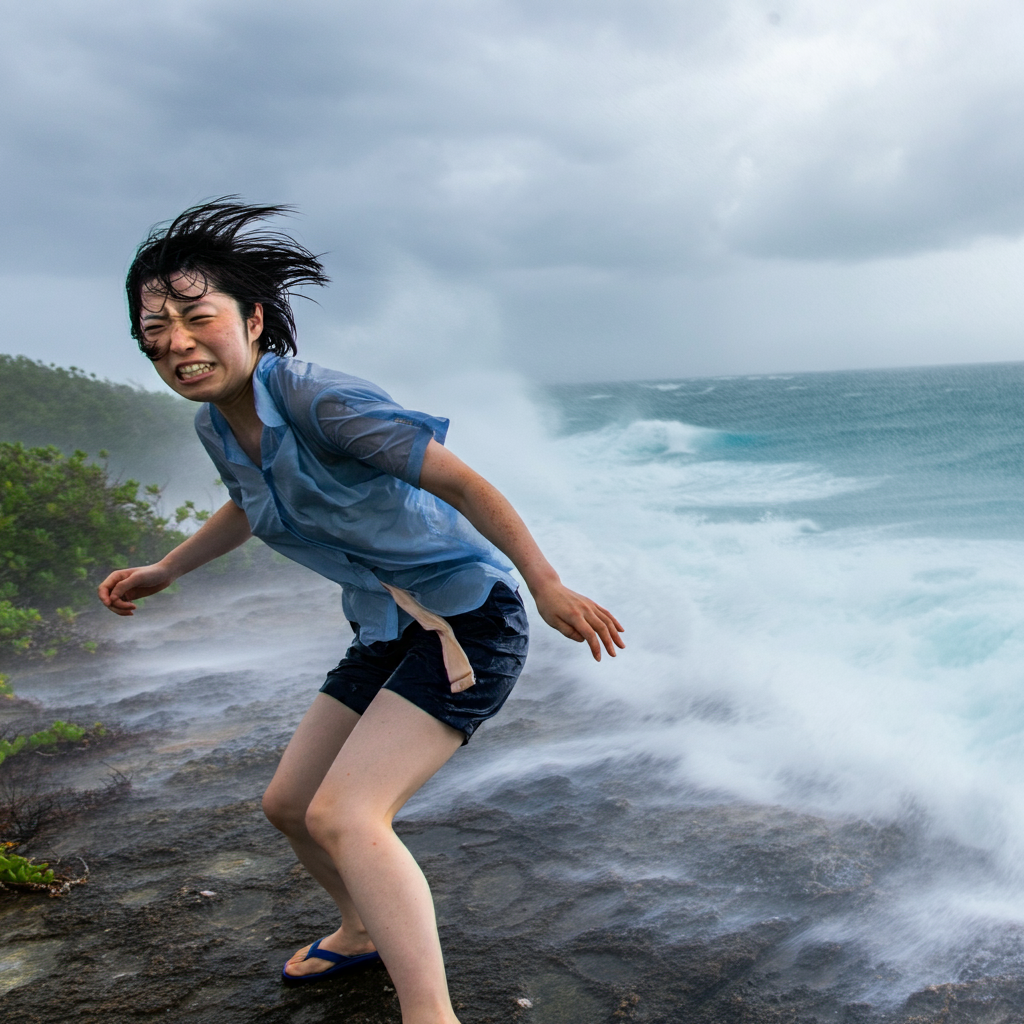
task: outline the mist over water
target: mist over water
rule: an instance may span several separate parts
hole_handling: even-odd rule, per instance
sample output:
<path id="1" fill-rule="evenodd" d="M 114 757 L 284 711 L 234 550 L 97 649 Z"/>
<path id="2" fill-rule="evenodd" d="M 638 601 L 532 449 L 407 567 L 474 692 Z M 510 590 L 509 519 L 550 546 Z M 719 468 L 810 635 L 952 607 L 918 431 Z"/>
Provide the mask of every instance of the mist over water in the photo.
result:
<path id="1" fill-rule="evenodd" d="M 572 695 L 539 714 L 542 725 L 522 743 L 502 747 L 422 800 L 475 799 L 561 776 L 586 793 L 605 781 L 630 779 L 652 815 L 700 801 L 735 800 L 837 818 L 900 823 L 921 842 L 881 906 L 813 924 L 805 940 L 853 942 L 890 971 L 883 982 L 864 981 L 864 998 L 890 1000 L 923 985 L 1021 965 L 1024 912 L 1024 628 L 1024 509 L 1021 485 L 1024 365 L 1012 365 L 557 387 L 540 396 L 531 411 L 511 398 L 467 429 L 458 410 L 445 406 L 454 423 L 451 445 L 509 492 L 568 584 L 596 597 L 623 619 L 629 648 L 619 659 L 596 666 L 535 621 L 532 665 L 515 699 Z M 686 856 L 676 847 L 658 852 L 640 842 L 629 859 L 592 848 L 591 870 L 686 878 Z M 718 908 L 717 928 L 766 911 L 731 899 Z M 669 901 L 647 921 L 672 933 L 674 913 Z"/>

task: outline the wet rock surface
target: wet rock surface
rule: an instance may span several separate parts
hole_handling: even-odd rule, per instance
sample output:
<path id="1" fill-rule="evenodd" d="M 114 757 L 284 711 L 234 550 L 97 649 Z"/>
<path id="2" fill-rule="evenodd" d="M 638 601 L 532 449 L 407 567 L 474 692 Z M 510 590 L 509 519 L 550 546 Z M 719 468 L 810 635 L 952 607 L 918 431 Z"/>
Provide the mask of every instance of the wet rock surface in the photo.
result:
<path id="1" fill-rule="evenodd" d="M 464 1024 L 508 1021 L 540 1024 L 836 1022 L 884 1024 L 1000 1024 L 1024 1020 L 1024 945 L 1014 929 L 995 930 L 931 983 L 917 983 L 841 922 L 879 922 L 905 882 L 908 863 L 936 872 L 966 852 L 930 847 L 912 825 L 839 821 L 671 790 L 650 763 L 606 773 L 545 769 L 474 790 L 460 783 L 549 729 L 566 697 L 525 681 L 524 692 L 412 802 L 395 827 L 422 864 L 434 892 L 454 1003 Z M 229 1024 L 248 1022 L 399 1022 L 399 1008 L 385 967 L 376 964 L 323 984 L 286 988 L 279 983 L 282 964 L 295 950 L 337 927 L 330 904 L 259 810 L 259 797 L 310 694 L 308 683 L 290 689 L 279 681 L 323 659 L 324 651 L 285 652 L 277 666 L 279 693 L 245 689 L 266 652 L 250 651 L 251 663 L 215 670 L 192 649 L 185 665 L 171 657 L 181 629 L 170 642 L 151 636 L 145 649 L 164 666 L 141 681 L 118 660 L 42 669 L 20 681 L 22 689 L 68 720 L 117 720 L 126 730 L 115 746 L 42 761 L 53 785 L 93 789 L 114 769 L 134 775 L 134 789 L 40 834 L 25 851 L 41 859 L 89 864 L 89 882 L 60 899 L 0 892 L 0 1018 L 7 1024 L 160 1021 Z M 243 603 L 238 618 L 256 615 Z"/>
<path id="2" fill-rule="evenodd" d="M 574 879 L 573 822 L 562 805 L 525 817 L 486 807 L 464 808 L 448 819 L 406 821 L 399 830 L 424 867 L 435 894 L 454 1001 L 464 1022 L 533 1020 L 539 1024 L 593 1024 L 617 1021 L 779 1022 L 784 1021 L 1019 1021 L 1024 1013 L 1024 987 L 1019 978 L 988 977 L 916 991 L 901 1007 L 884 1010 L 850 999 L 865 974 L 879 969 L 839 943 L 794 944 L 809 922 L 851 901 L 879 899 L 874 878 L 898 860 L 905 836 L 859 824 L 837 826 L 771 809 L 732 805 L 692 808 L 676 819 L 634 824 L 685 837 L 702 836 L 702 848 L 726 851 L 727 856 L 703 856 L 686 883 L 663 878 L 640 883 L 615 876 Z M 130 797 L 95 812 L 64 833 L 53 848 L 58 857 L 76 851 L 90 864 L 90 882 L 63 899 L 0 895 L 0 986 L 4 991 L 3 1019 L 8 1022 L 187 1021 L 391 1022 L 401 1020 L 386 969 L 378 964 L 322 985 L 284 989 L 278 980 L 282 963 L 295 949 L 335 927 L 329 905 L 263 817 L 256 798 L 183 811 L 171 810 L 150 797 Z M 803 916 L 767 918 L 725 931 L 700 925 L 715 897 L 771 901 L 781 889 L 803 903 Z M 228 774 L 242 789 L 257 790 L 275 766 L 277 750 L 249 750 L 234 760 L 221 753 L 193 763 L 187 775 L 194 786 Z M 680 885 L 691 888 L 691 940 L 668 942 L 656 930 L 628 926 L 652 914 Z M 586 846 L 575 849 L 575 860 L 586 861 Z"/>

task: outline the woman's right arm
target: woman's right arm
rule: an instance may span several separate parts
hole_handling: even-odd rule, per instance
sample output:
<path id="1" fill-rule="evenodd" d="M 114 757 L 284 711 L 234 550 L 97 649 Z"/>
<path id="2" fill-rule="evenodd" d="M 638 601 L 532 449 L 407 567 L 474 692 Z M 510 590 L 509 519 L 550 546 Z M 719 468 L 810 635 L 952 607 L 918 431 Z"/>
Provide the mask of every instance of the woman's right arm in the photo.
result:
<path id="1" fill-rule="evenodd" d="M 98 598 L 112 611 L 119 615 L 130 616 L 136 609 L 134 601 L 163 590 L 182 575 L 236 548 L 250 538 L 251 533 L 245 513 L 233 501 L 228 501 L 193 535 L 166 555 L 161 561 L 148 566 L 120 569 L 110 574 L 98 587 Z"/>

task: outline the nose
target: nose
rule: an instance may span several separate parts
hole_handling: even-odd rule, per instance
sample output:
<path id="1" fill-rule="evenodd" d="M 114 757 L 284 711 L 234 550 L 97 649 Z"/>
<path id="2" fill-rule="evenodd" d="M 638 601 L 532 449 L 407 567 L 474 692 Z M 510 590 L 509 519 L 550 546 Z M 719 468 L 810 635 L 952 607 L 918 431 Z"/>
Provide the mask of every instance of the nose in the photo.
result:
<path id="1" fill-rule="evenodd" d="M 195 341 L 185 325 L 179 320 L 171 320 L 170 329 L 170 350 L 179 354 L 191 351 L 195 346 Z"/>

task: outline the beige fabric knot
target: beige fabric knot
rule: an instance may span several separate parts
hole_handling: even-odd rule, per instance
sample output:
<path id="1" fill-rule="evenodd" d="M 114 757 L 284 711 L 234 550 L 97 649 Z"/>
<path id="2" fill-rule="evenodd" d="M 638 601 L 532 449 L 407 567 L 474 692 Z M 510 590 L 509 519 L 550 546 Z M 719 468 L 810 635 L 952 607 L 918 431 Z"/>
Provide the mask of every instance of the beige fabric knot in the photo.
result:
<path id="1" fill-rule="evenodd" d="M 425 630 L 438 632 L 441 643 L 444 662 L 452 693 L 458 693 L 475 685 L 475 677 L 467 656 L 455 636 L 450 624 L 442 617 L 424 608 L 408 592 L 382 582 L 383 587 L 389 592 L 399 606 L 410 615 Z"/>

